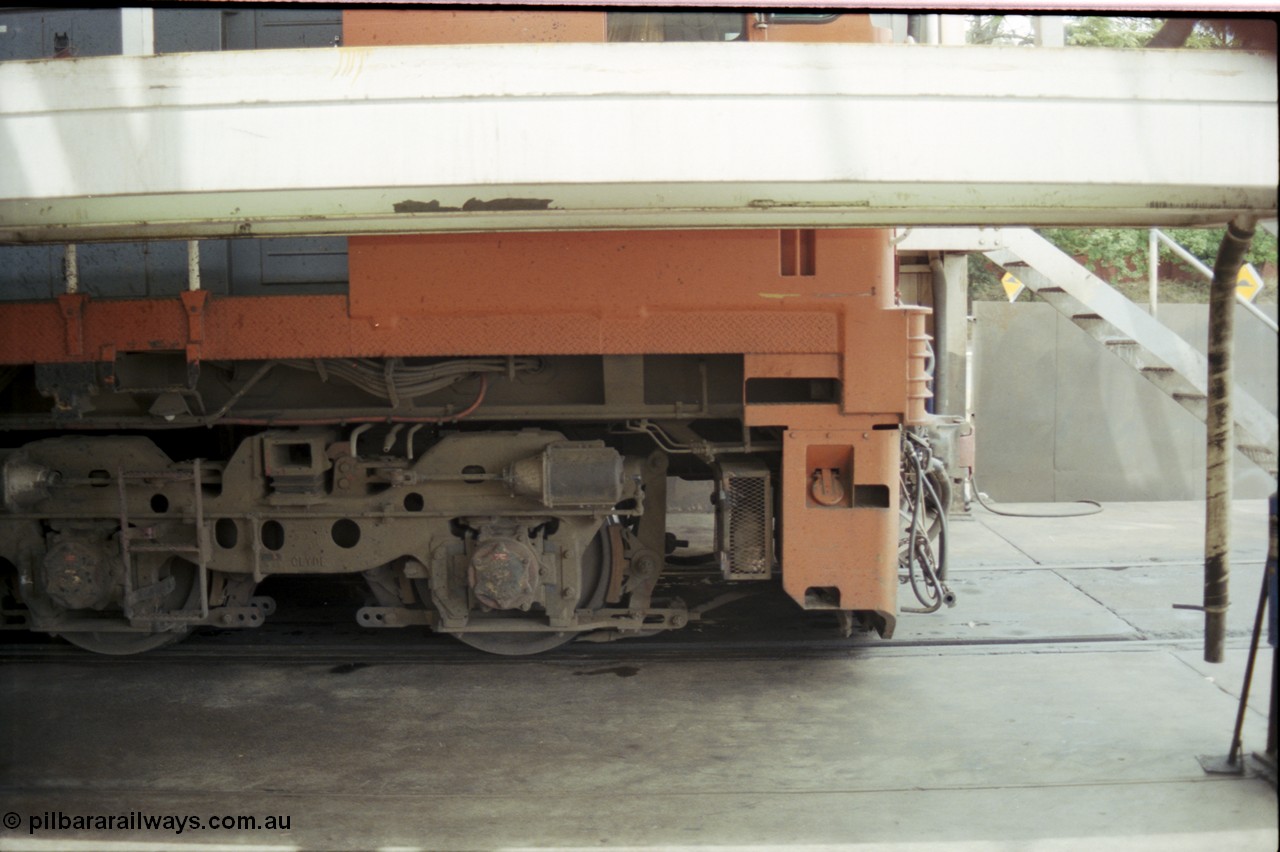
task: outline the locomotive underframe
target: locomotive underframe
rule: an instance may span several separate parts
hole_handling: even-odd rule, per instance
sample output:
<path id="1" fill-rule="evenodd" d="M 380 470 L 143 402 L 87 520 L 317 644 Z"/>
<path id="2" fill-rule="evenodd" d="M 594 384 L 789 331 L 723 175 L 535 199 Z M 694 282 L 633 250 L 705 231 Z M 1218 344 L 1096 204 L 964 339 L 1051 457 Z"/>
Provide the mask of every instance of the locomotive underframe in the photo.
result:
<path id="1" fill-rule="evenodd" d="M 537 649 L 587 630 L 639 633 L 680 626 L 691 617 L 677 602 L 652 600 L 666 550 L 665 474 L 714 482 L 722 528 L 718 553 L 727 581 L 767 579 L 781 563 L 783 588 L 802 607 L 852 614 L 891 636 L 896 613 L 902 428 L 926 420 L 928 342 L 922 310 L 897 306 L 887 234 L 881 230 L 474 235 L 350 239 L 350 283 L 347 295 L 237 297 L 190 291 L 175 299 L 104 299 L 75 295 L 0 307 L 0 318 L 24 330 L 21 341 L 0 340 L 6 442 L 28 454 L 41 433 L 55 432 L 100 460 L 128 452 L 109 432 L 141 431 L 154 446 L 133 464 L 72 467 L 84 507 L 58 502 L 9 508 L 3 541 L 40 542 L 41 554 L 9 555 L 35 597 L 87 560 L 109 575 L 136 543 L 168 557 L 140 557 L 138 578 L 127 570 L 97 611 L 64 594 L 59 606 L 33 606 L 32 627 L 71 634 L 87 632 L 71 620 L 112 611 L 117 629 L 182 631 L 197 623 L 260 624 L 267 603 L 253 600 L 251 581 L 276 572 L 365 572 L 377 603 L 358 614 L 366 626 L 429 625 L 498 651 L 516 633 L 517 647 Z M 523 428 L 571 442 L 598 441 L 642 479 L 630 496 L 574 508 L 562 501 L 513 503 L 506 469 L 515 463 L 501 448 Z M 279 451 L 316 466 L 291 472 L 282 490 L 250 461 Z M 433 452 L 451 460 L 438 481 L 411 483 Z M 58 521 L 97 524 L 63 547 Z M 235 525 L 236 545 L 219 550 L 217 524 Z M 145 493 L 167 470 L 173 493 Z M 485 470 L 480 482 L 457 480 L 469 466 Z M 247 575 L 228 600 L 220 583 Z M 164 512 L 149 512 L 155 494 L 169 503 Z M 412 483 L 423 504 L 403 504 Z M 90 474 L 117 486 L 96 492 Z M 76 564 L 49 566 L 60 554 Z"/>
<path id="2" fill-rule="evenodd" d="M 837 550 L 850 535 L 861 549 L 878 538 L 853 515 L 889 515 L 896 503 L 898 424 L 857 418 L 861 431 L 784 428 L 839 420 L 840 382 L 831 378 L 778 377 L 737 355 L 378 360 L 390 383 L 396 369 L 453 369 L 459 380 L 418 398 L 372 403 L 368 392 L 319 371 L 281 362 L 205 363 L 186 370 L 180 353 L 135 353 L 110 365 L 36 365 L 9 373 L 3 426 L 57 428 L 63 437 L 34 440 L 0 454 L 5 514 L 0 519 L 0 557 L 13 565 L 22 609 L 5 610 L 6 625 L 62 634 L 95 650 L 132 651 L 201 626 L 256 627 L 275 608 L 272 600 L 253 596 L 258 582 L 275 574 L 362 574 L 373 598 L 356 617 L 365 627 L 427 626 L 494 650 L 479 634 L 495 637 L 501 653 L 551 647 L 587 630 L 636 635 L 684 626 L 694 615 L 678 600 L 653 600 L 668 548 L 665 496 L 667 474 L 707 480 L 717 500 L 717 554 L 726 580 L 761 580 L 776 575 L 775 519 L 785 513 L 789 478 L 805 482 L 805 501 L 826 516 L 792 523 L 807 548 L 827 540 L 830 581 L 783 584 L 806 609 L 853 610 L 840 591 L 855 555 Z M 891 609 L 862 610 L 866 622 L 892 634 Z M 162 447 L 201 447 L 203 460 L 173 461 Z M 467 411 L 478 390 L 486 401 L 482 415 Z M 758 383 L 743 380 L 748 368 L 764 374 Z M 129 436 L 103 434 L 120 428 L 145 432 Z M 104 645 L 102 635 L 135 634 Z M 813 463 L 828 473 L 811 483 Z M 497 362 L 503 371 L 469 372 Z"/>

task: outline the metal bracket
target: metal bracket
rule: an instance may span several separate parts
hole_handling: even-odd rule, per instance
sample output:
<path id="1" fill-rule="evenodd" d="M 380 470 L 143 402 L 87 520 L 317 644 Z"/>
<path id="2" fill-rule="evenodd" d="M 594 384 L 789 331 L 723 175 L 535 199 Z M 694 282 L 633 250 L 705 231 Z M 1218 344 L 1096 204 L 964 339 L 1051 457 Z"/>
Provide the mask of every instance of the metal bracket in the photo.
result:
<path id="1" fill-rule="evenodd" d="M 274 598 L 267 596 L 254 596 L 249 598 L 248 606 L 260 610 L 264 616 L 268 616 L 272 615 L 276 612 L 277 606 Z"/>
<path id="2" fill-rule="evenodd" d="M 174 624 L 207 624 L 210 610 L 208 569 L 209 543 L 204 521 L 201 459 L 192 461 L 190 474 L 183 471 L 125 471 L 121 465 L 117 467 L 117 482 L 120 526 L 119 543 L 123 571 L 124 591 L 123 612 L 131 624 L 149 623 Z M 155 527 L 131 527 L 128 515 L 127 479 L 146 481 L 152 479 L 191 482 L 194 494 L 194 546 L 163 543 L 133 545 L 131 540 L 138 538 L 155 541 Z M 133 610 L 137 602 L 167 595 L 177 586 L 172 576 L 155 584 L 135 590 L 132 585 L 133 561 L 132 557 L 135 552 L 194 554 L 196 559 L 196 582 L 199 594 L 199 610 L 183 610 L 166 613 L 146 614 L 135 617 Z"/>
<path id="3" fill-rule="evenodd" d="M 189 374 L 193 368 L 197 369 L 201 359 L 203 340 L 203 328 L 204 311 L 209 293 L 203 290 L 190 290 L 180 293 L 187 319 L 187 334 L 186 357 L 189 372 L 188 385 L 193 388 L 195 377 Z"/>
<path id="4" fill-rule="evenodd" d="M 163 598 L 172 592 L 176 585 L 174 578 L 170 576 L 157 583 L 148 586 L 137 588 L 128 595 L 125 600 L 125 608 L 126 616 L 138 603 L 157 598 Z"/>
<path id="5" fill-rule="evenodd" d="M 263 607 L 251 605 L 242 607 L 224 607 L 214 608 L 209 611 L 207 623 L 225 628 L 254 628 L 259 627 L 264 623 L 267 612 Z"/>
<path id="6" fill-rule="evenodd" d="M 667 509 L 666 479 L 668 459 L 665 453 L 654 451 L 646 460 L 643 472 L 644 508 L 635 537 L 638 545 L 631 554 L 631 575 L 625 589 L 630 595 L 630 605 L 636 609 L 644 609 L 649 606 L 651 595 L 665 566 L 665 556 Z"/>
<path id="7" fill-rule="evenodd" d="M 79 356 L 83 354 L 84 344 L 84 307 L 89 298 L 86 294 L 70 293 L 57 295 L 60 310 L 65 326 L 65 347 L 68 355 Z"/>
<path id="8" fill-rule="evenodd" d="M 411 609 L 403 607 L 363 607 L 356 612 L 356 620 L 363 627 L 398 628 L 414 625 L 433 627 L 435 621 L 434 614 L 422 609 Z"/>

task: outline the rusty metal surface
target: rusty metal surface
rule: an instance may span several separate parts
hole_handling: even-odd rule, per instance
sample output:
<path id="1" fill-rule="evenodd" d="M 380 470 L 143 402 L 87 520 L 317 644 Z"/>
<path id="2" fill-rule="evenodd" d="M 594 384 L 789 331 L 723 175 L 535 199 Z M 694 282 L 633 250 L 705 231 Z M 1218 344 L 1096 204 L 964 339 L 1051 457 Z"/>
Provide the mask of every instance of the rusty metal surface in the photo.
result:
<path id="1" fill-rule="evenodd" d="M 482 44 L 560 42 L 602 42 L 606 40 L 604 11 L 475 10 L 365 9 L 343 11 L 343 40 L 347 45 Z"/>
<path id="2" fill-rule="evenodd" d="M 745 350 L 772 353 L 809 353 L 835 350 L 839 318 L 835 312 L 769 310 L 764 307 L 733 312 L 673 311 L 621 318 L 572 311 L 549 313 L 531 325 L 526 317 L 501 311 L 491 316 L 454 317 L 442 325 L 437 317 L 395 315 L 391 306 L 381 318 L 351 318 L 344 296 L 300 296 L 296 297 L 227 297 L 210 299 L 204 315 L 204 339 L 200 349 L 203 360 L 508 354 L 550 354 L 737 353 Z M 66 346 L 66 325 L 54 303 L 11 303 L 0 306 L 0 364 L 67 363 L 113 358 L 116 353 L 187 350 L 186 320 L 179 300 L 89 300 L 84 307 L 84 329 L 76 347 Z"/>
<path id="3" fill-rule="evenodd" d="M 782 489 L 782 517 L 786 520 L 782 545 L 783 585 L 788 594 L 805 608 L 872 611 L 890 619 L 897 610 L 897 557 L 900 432 L 897 428 L 877 429 L 873 420 L 850 423 L 835 421 L 841 429 L 789 429 L 783 442 Z M 833 453 L 843 453 L 849 460 L 852 498 L 848 504 L 825 505 L 810 498 L 809 487 L 815 472 L 827 466 L 826 458 Z M 865 492 L 870 496 L 866 503 L 858 496 Z"/>

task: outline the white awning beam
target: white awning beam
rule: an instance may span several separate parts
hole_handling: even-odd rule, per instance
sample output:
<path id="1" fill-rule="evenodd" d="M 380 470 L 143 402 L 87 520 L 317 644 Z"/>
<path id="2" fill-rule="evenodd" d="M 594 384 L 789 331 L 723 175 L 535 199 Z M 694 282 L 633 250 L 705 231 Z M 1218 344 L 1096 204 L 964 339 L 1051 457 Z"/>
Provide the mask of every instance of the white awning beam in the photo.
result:
<path id="1" fill-rule="evenodd" d="M 774 44 L 559 44 L 356 48 L 129 56 L 0 63 L 0 243 L 257 235 L 631 228 L 807 227 L 879 225 L 1180 225 L 1222 223 L 1242 212 L 1274 217 L 1278 184 L 1275 57 L 1237 52 Z"/>

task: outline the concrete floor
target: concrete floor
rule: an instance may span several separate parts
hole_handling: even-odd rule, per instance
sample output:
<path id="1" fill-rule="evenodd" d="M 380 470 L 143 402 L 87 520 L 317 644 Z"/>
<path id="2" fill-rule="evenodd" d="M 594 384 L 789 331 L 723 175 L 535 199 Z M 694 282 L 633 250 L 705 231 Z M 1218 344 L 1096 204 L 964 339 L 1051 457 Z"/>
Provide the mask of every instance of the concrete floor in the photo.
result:
<path id="1" fill-rule="evenodd" d="M 192 662 L 175 655 L 104 664 L 73 655 L 39 663 L 0 658 L 0 811 L 19 817 L 18 830 L 0 829 L 0 849 L 395 849 L 664 847 L 943 850 L 1276 850 L 1276 791 L 1261 779 L 1204 775 L 1196 755 L 1227 754 L 1266 545 L 1265 503 L 1237 503 L 1228 661 L 1216 666 L 1200 661 L 1201 616 L 1170 605 L 1199 602 L 1200 503 L 1114 504 L 1092 517 L 1055 520 L 1000 518 L 981 511 L 952 525 L 956 608 L 933 615 L 903 615 L 895 642 L 856 638 L 847 652 L 779 658 L 642 652 L 640 643 L 610 645 L 598 658 L 498 660 L 461 655 L 440 661 L 329 660 Z M 289 830 L 106 830 L 29 832 L 29 819 L 135 813 L 151 816 L 288 816 Z M 1264 747 L 1272 651 L 1261 653 L 1245 729 L 1245 752 Z"/>

